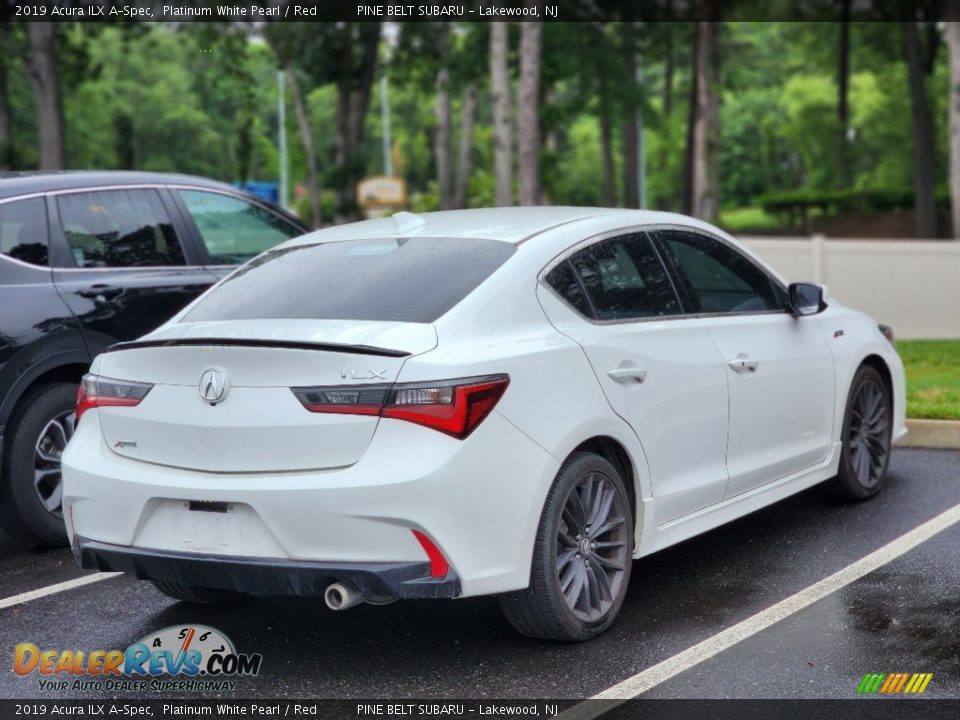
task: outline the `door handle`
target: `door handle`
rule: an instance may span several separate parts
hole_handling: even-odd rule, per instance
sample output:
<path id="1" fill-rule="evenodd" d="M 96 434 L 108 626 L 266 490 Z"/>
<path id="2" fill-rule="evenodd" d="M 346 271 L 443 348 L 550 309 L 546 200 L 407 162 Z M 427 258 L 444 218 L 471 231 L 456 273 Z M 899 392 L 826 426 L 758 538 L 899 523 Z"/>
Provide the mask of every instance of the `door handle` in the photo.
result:
<path id="1" fill-rule="evenodd" d="M 79 291 L 78 294 L 83 297 L 96 300 L 103 301 L 117 297 L 123 293 L 123 288 L 104 284 L 96 284 L 87 289 Z"/>
<path id="2" fill-rule="evenodd" d="M 607 372 L 608 376 L 615 381 L 621 383 L 626 383 L 631 380 L 635 380 L 639 383 L 643 383 L 646 376 L 646 370 L 635 367 L 618 367 Z"/>
<path id="3" fill-rule="evenodd" d="M 757 371 L 760 362 L 742 353 L 728 362 L 729 367 L 738 373 L 753 373 Z"/>

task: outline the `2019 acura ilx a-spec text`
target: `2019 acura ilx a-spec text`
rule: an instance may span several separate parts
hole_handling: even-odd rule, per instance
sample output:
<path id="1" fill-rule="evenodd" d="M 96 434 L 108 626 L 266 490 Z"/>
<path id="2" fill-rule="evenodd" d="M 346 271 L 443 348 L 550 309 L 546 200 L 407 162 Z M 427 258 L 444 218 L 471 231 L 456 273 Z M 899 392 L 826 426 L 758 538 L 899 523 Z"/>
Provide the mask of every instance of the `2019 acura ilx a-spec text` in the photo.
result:
<path id="1" fill-rule="evenodd" d="M 96 358 L 78 397 L 76 431 L 63 456 L 65 519 L 73 548 L 84 567 L 132 572 L 181 601 L 216 602 L 244 593 L 322 595 L 333 609 L 394 599 L 499 595 L 505 615 L 520 632 L 542 638 L 583 641 L 611 625 L 624 599 L 632 561 L 829 479 L 850 499 L 868 499 L 883 486 L 893 440 L 904 433 L 904 375 L 897 353 L 876 321 L 825 296 L 820 285 L 786 284 L 771 269 L 715 227 L 681 216 L 643 211 L 572 208 L 509 208 L 396 216 L 318 231 L 267 251 L 229 275 L 163 326 L 137 341 L 112 346 Z"/>

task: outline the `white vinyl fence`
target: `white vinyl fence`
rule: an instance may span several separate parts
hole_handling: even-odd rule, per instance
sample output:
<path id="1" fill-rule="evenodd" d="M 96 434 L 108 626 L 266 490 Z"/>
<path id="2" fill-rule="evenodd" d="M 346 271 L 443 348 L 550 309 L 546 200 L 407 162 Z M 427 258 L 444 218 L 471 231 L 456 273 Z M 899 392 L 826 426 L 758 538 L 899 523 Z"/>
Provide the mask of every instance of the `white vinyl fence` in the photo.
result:
<path id="1" fill-rule="evenodd" d="M 960 241 L 868 240 L 834 240 L 815 236 L 811 238 L 741 238 L 745 245 L 775 268 L 790 281 L 811 281 L 828 285 L 829 295 L 845 304 L 868 313 L 880 322 L 890 325 L 898 338 L 960 338 Z"/>

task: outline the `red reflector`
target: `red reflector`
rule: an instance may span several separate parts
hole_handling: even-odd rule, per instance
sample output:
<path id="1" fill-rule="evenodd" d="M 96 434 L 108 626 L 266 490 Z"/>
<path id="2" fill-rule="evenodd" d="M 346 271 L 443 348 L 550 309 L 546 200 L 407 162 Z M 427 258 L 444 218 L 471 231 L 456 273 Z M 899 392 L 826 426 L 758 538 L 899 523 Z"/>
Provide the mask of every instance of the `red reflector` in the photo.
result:
<path id="1" fill-rule="evenodd" d="M 412 530 L 412 532 L 428 556 L 430 563 L 430 575 L 434 578 L 444 578 L 448 574 L 449 566 L 448 562 L 439 549 L 428 536 L 417 530 Z"/>

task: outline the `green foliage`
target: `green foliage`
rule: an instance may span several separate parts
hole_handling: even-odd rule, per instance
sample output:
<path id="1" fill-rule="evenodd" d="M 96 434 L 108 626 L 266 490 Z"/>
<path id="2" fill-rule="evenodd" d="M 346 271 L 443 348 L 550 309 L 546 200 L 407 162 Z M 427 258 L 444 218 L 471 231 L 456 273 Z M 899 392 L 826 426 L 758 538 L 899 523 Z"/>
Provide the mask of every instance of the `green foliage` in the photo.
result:
<path id="1" fill-rule="evenodd" d="M 765 213 L 795 218 L 805 214 L 812 210 L 816 210 L 825 215 L 847 212 L 884 212 L 910 209 L 913 205 L 913 191 L 909 188 L 874 188 L 863 190 L 818 190 L 810 188 L 763 194 L 758 199 Z M 944 210 L 949 207 L 949 197 L 947 191 L 939 191 L 937 195 L 937 205 Z"/>
<path id="2" fill-rule="evenodd" d="M 222 23 L 60 24 L 56 43 L 70 164 L 76 168 L 136 168 L 194 173 L 226 180 L 278 178 L 277 71 L 291 65 L 303 90 L 323 192 L 324 218 L 353 201 L 344 191 L 357 177 L 383 172 L 379 82 L 374 82 L 357 153 L 338 165 L 336 139 L 339 92 L 360 86 L 364 37 L 381 30 L 378 24 L 266 23 L 253 34 L 249 25 Z M 853 23 L 850 27 L 849 127 L 845 136 L 838 117 L 837 56 L 839 26 L 834 23 L 751 23 L 732 18 L 719 27 L 720 93 L 719 175 L 723 222 L 733 230 L 768 230 L 811 213 L 896 210 L 912 205 L 911 115 L 900 23 Z M 621 202 L 624 178 L 623 123 L 631 106 L 643 109 L 648 195 L 651 206 L 680 210 L 691 83 L 691 65 L 695 22 L 646 22 L 634 39 L 645 77 L 642 86 L 625 72 L 623 27 L 615 22 L 549 23 L 544 25 L 541 83 L 542 184 L 550 203 L 602 205 L 604 170 L 599 123 L 603 117 L 611 124 L 615 202 Z M 434 148 L 436 72 L 448 68 L 453 109 L 452 155 L 456 158 L 463 88 L 476 82 L 478 98 L 468 202 L 471 207 L 493 204 L 492 135 L 487 63 L 488 25 L 464 22 L 450 25 L 446 50 L 436 41 L 443 29 L 439 23 L 402 24 L 392 55 L 382 43 L 374 75 L 388 71 L 395 172 L 407 181 L 414 210 L 437 207 Z M 37 135 L 24 25 L 7 26 L 2 63 L 12 124 L 12 167 L 28 169 L 37 165 Z M 936 54 L 926 88 L 935 125 L 937 159 L 947 157 L 948 74 L 945 53 Z M 288 89 L 286 130 L 292 186 L 306 184 L 307 166 Z M 518 26 L 511 23 L 511 71 L 517 73 Z M 850 154 L 851 182 L 842 181 L 841 150 Z M 939 188 L 947 185 L 945 160 L 934 168 Z"/>
<path id="3" fill-rule="evenodd" d="M 934 340 L 897 341 L 897 349 L 905 365 L 907 381 L 907 416 L 915 418 L 944 419 L 960 420 L 960 375 L 955 371 L 960 365 L 960 341 Z"/>

